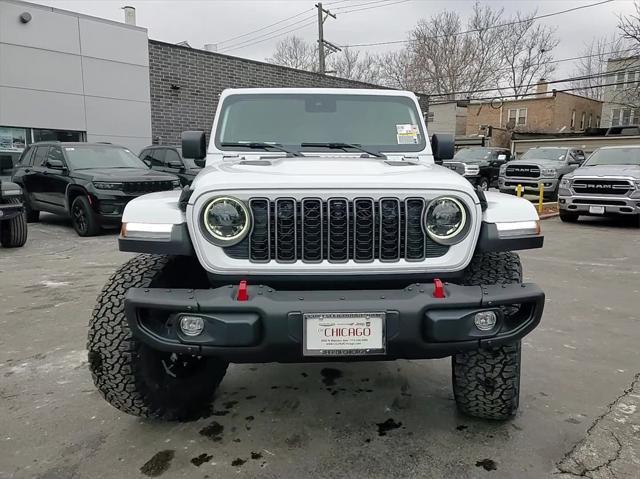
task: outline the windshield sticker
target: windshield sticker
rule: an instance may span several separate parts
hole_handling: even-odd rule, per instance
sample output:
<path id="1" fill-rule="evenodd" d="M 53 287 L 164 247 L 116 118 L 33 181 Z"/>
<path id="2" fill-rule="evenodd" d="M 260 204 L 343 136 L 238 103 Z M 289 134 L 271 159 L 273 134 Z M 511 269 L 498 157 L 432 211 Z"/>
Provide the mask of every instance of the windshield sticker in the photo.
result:
<path id="1" fill-rule="evenodd" d="M 418 125 L 412 124 L 396 124 L 397 136 L 397 144 L 416 144 L 419 142 L 418 139 L 419 132 Z"/>

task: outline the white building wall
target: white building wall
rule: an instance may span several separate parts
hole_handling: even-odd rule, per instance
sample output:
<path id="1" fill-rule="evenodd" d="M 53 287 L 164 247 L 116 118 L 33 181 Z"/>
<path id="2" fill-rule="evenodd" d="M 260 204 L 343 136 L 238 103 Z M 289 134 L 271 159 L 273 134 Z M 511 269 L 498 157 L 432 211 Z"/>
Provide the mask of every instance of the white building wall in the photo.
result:
<path id="1" fill-rule="evenodd" d="M 85 132 L 88 141 L 109 141 L 127 146 L 136 152 L 151 142 L 151 121 L 149 83 L 148 40 L 146 29 L 15 0 L 0 0 L 0 127 L 42 128 Z M 19 16 L 26 11 L 33 17 L 28 23 L 21 23 Z"/>
<path id="2" fill-rule="evenodd" d="M 640 93 L 640 56 L 608 60 L 607 71 L 612 72 L 605 83 L 612 84 L 604 88 L 601 127 L 640 125 L 640 103 L 639 99 Z"/>

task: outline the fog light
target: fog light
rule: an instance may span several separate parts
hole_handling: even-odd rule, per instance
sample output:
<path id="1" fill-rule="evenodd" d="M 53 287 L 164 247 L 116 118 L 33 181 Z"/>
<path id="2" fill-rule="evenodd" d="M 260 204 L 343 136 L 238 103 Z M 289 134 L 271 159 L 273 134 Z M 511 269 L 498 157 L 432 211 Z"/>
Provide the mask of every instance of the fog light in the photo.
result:
<path id="1" fill-rule="evenodd" d="M 477 328 L 481 331 L 488 331 L 494 328 L 496 324 L 497 318 L 495 311 L 483 311 L 475 314 L 474 321 Z"/>
<path id="2" fill-rule="evenodd" d="M 195 316 L 182 316 L 180 320 L 180 328 L 183 333 L 187 336 L 197 336 L 201 334 L 204 328 L 204 322 L 203 318 Z"/>

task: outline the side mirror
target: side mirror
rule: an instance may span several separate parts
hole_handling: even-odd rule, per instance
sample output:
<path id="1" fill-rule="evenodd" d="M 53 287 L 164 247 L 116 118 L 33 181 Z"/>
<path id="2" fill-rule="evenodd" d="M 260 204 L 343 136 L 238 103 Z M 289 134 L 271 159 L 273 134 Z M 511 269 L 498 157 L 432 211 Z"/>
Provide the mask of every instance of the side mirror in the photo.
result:
<path id="1" fill-rule="evenodd" d="M 202 131 L 186 131 L 181 134 L 182 140 L 182 154 L 183 158 L 192 158 L 198 166 L 204 166 L 204 160 L 206 157 L 206 142 L 205 133 Z"/>
<path id="2" fill-rule="evenodd" d="M 453 135 L 445 134 L 434 134 L 431 139 L 431 144 L 434 160 L 436 164 L 442 164 L 443 160 L 448 160 L 454 158 L 454 149 L 455 141 Z"/>
<path id="3" fill-rule="evenodd" d="M 169 168 L 176 169 L 184 169 L 184 165 L 179 161 L 169 161 L 167 165 Z"/>
<path id="4" fill-rule="evenodd" d="M 51 169 L 54 169 L 61 170 L 65 169 L 63 162 L 60 160 L 54 159 L 50 159 L 45 162 L 45 166 Z"/>

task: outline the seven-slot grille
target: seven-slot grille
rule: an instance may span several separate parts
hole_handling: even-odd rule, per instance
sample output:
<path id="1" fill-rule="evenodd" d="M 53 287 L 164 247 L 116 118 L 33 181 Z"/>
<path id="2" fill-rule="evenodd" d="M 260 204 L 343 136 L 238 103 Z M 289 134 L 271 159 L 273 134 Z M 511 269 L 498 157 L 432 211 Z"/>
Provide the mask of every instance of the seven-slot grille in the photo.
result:
<path id="1" fill-rule="evenodd" d="M 171 190 L 173 189 L 172 181 L 171 180 L 167 181 L 145 181 L 123 182 L 123 192 L 131 194 L 143 194 L 153 192 Z"/>
<path id="2" fill-rule="evenodd" d="M 536 178 L 540 177 L 540 167 L 533 165 L 508 165 L 504 174 L 508 177 L 521 177 Z"/>
<path id="3" fill-rule="evenodd" d="M 633 188 L 632 183 L 628 180 L 614 180 L 592 179 L 573 179 L 572 187 L 576 193 L 604 195 L 625 195 Z"/>
<path id="4" fill-rule="evenodd" d="M 396 198 L 358 198 L 351 200 L 344 198 L 332 198 L 328 200 L 309 198 L 298 200 L 290 198 L 280 198 L 273 200 L 262 198 L 252 198 L 249 203 L 253 219 L 253 226 L 250 235 L 241 243 L 225 250 L 229 256 L 254 262 L 276 261 L 286 263 L 301 261 L 308 263 L 316 263 L 325 260 L 338 263 L 347 261 L 366 262 L 377 260 L 392 262 L 402 259 L 413 261 L 442 256 L 448 251 L 448 247 L 433 242 L 423 231 L 422 219 L 427 203 L 423 198 L 410 198 L 403 200 Z"/>

